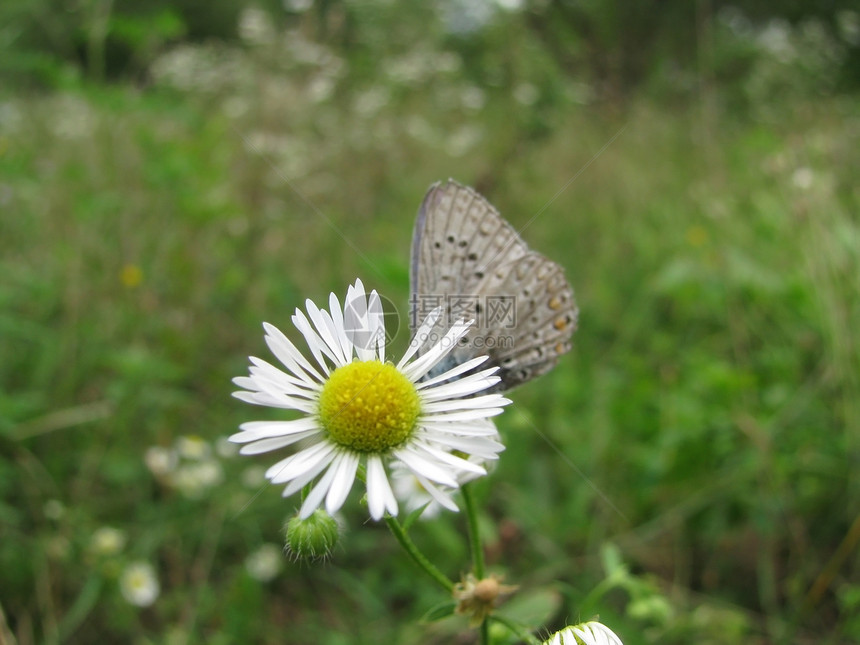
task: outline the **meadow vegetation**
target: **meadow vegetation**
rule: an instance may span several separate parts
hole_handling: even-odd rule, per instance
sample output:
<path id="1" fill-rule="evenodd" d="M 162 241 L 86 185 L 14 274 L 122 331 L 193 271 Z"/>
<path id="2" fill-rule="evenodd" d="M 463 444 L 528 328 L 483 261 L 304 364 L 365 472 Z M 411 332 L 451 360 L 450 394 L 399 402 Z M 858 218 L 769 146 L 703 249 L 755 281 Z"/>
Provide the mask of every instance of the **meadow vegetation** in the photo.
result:
<path id="1" fill-rule="evenodd" d="M 445 11 L 385 9 L 374 3 L 346 3 L 340 18 L 294 0 L 269 12 L 254 6 L 237 11 L 238 39 L 200 41 L 160 13 L 161 39 L 136 44 L 116 78 L 110 63 L 82 65 L 19 54 L 0 89 L 0 606 L 0 639 L 20 643 L 451 643 L 464 626 L 462 619 L 416 624 L 442 597 L 422 584 L 384 526 L 369 522 L 356 494 L 345 509 L 341 542 L 327 564 L 293 564 L 281 555 L 283 524 L 295 506 L 261 478 L 271 460 L 239 458 L 225 440 L 241 422 L 275 413 L 249 409 L 230 397 L 232 377 L 245 373 L 248 354 L 266 356 L 261 321 L 287 329 L 294 308 L 339 293 L 358 276 L 400 307 L 399 349 L 407 345 L 408 253 L 414 215 L 428 185 L 450 176 L 483 192 L 533 247 L 565 266 L 582 312 L 572 351 L 552 373 L 513 392 L 514 404 L 497 420 L 506 448 L 496 470 L 478 484 L 491 537 L 488 566 L 520 586 L 515 613 L 551 627 L 597 614 L 631 645 L 650 643 L 848 643 L 860 640 L 860 477 L 860 183 L 860 103 L 846 82 L 860 37 L 859 14 L 842 11 L 833 32 L 819 19 L 755 22 L 733 9 L 698 18 L 696 65 L 674 67 L 668 54 L 629 82 L 622 66 L 602 82 L 585 63 L 575 71 L 549 46 L 566 38 L 529 28 L 537 8 L 499 8 L 464 25 Z M 462 517 L 448 513 L 439 521 L 414 525 L 413 538 L 457 579 L 464 561 Z M 151 605 L 122 586 L 132 563 L 146 563 L 159 585 Z"/>

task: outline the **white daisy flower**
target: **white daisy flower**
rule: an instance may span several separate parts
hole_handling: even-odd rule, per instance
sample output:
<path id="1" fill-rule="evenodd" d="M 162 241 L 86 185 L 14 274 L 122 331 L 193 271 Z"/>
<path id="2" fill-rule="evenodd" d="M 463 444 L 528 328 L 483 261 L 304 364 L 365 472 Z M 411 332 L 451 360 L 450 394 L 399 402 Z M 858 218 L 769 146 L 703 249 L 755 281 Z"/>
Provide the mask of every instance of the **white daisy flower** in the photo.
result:
<path id="1" fill-rule="evenodd" d="M 560 631 L 555 633 L 549 640 L 544 641 L 544 645 L 623 645 L 619 637 L 610 629 L 601 623 L 595 621 L 592 621 L 574 626 L 569 626 Z"/>
<path id="2" fill-rule="evenodd" d="M 469 460 L 472 455 L 494 460 L 503 448 L 494 426 L 486 420 L 500 413 L 509 400 L 496 393 L 475 396 L 499 382 L 495 367 L 462 376 L 488 359 L 480 356 L 430 378 L 426 377 L 468 332 L 471 322 L 457 321 L 439 341 L 419 357 L 415 354 L 441 315 L 441 307 L 430 314 L 417 331 L 408 350 L 396 365 L 385 361 L 385 335 L 382 304 L 376 290 L 367 295 L 360 279 L 348 289 L 344 308 L 333 293 L 329 298 L 330 312 L 318 308 L 311 300 L 306 301 L 307 317 L 299 308 L 291 320 L 304 337 L 316 365 L 307 360 L 281 331 L 265 322 L 267 345 L 287 371 L 251 356 L 250 376 L 233 379 L 242 390 L 233 395 L 248 403 L 300 411 L 303 417 L 286 421 L 258 421 L 246 423 L 229 440 L 244 444 L 241 454 L 258 454 L 298 444 L 298 451 L 267 469 L 266 476 L 273 484 L 287 484 L 283 496 L 291 495 L 317 480 L 301 505 L 300 518 L 307 518 L 324 502 L 330 515 L 340 510 L 362 465 L 370 516 L 377 521 L 386 513 L 397 516 L 398 506 L 386 469 L 399 460 L 418 477 L 429 494 L 446 507 L 456 509 L 448 491 L 457 489 L 464 470 L 479 476 L 487 473 L 484 467 Z"/>

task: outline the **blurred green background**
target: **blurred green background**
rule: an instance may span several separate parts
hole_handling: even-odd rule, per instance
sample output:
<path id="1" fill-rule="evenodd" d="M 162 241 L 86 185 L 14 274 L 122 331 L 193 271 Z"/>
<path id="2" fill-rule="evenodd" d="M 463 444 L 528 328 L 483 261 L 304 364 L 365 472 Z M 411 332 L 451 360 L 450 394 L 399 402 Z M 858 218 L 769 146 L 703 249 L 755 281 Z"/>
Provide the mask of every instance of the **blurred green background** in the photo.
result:
<path id="1" fill-rule="evenodd" d="M 513 392 L 514 403 L 498 421 L 507 448 L 495 472 L 477 486 L 485 508 L 490 567 L 520 587 L 515 611 L 549 630 L 598 614 L 627 644 L 854 643 L 860 641 L 860 341 L 860 13 L 855 2 L 667 1 L 437 0 L 423 4 L 350 0 L 286 0 L 282 3 L 5 0 L 0 8 L 0 602 L 2 643 L 471 643 L 463 620 L 415 624 L 442 596 L 408 562 L 384 527 L 368 522 L 355 493 L 343 514 L 344 536 L 328 564 L 291 564 L 281 554 L 281 526 L 296 505 L 261 480 L 273 457 L 237 458 L 224 440 L 240 423 L 266 414 L 232 399 L 230 378 L 245 373 L 248 353 L 267 357 L 260 324 L 264 319 L 289 332 L 293 308 L 344 290 L 357 276 L 405 308 L 412 218 L 429 183 L 450 176 L 480 189 L 536 249 L 565 265 L 582 312 L 573 350 L 554 372 Z M 450 514 L 412 530 L 416 541 L 455 579 L 467 567 L 462 516 Z"/>

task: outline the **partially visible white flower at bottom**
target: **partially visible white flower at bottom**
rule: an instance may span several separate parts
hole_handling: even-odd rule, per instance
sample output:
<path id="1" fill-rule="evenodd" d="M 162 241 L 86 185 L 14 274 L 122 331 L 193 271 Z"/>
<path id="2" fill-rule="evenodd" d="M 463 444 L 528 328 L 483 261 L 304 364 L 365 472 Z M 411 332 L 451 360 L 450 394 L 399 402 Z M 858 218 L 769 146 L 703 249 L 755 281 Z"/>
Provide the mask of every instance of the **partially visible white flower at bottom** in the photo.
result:
<path id="1" fill-rule="evenodd" d="M 138 561 L 130 564 L 125 568 L 120 577 L 119 584 L 122 595 L 130 604 L 141 607 L 147 607 L 153 604 L 160 592 L 160 585 L 152 566 L 146 562 Z"/>
<path id="2" fill-rule="evenodd" d="M 542 644 L 544 645 L 623 645 L 621 639 L 610 629 L 597 621 L 591 621 L 573 626 L 569 626 L 557 632 Z"/>

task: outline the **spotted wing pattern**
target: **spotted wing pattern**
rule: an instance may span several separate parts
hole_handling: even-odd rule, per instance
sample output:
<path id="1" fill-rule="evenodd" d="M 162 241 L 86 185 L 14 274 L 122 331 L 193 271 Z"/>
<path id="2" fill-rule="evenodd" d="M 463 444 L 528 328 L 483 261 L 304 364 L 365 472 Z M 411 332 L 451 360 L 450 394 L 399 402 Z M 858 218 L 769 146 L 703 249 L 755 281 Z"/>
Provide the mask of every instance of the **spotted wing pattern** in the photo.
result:
<path id="1" fill-rule="evenodd" d="M 513 228 L 486 199 L 470 188 L 451 181 L 432 185 L 419 210 L 414 231 L 411 262 L 411 286 L 414 321 L 418 321 L 438 304 L 443 306 L 444 314 L 427 336 L 425 346 L 432 345 L 458 317 L 475 319 L 476 323 L 441 369 L 448 368 L 480 355 L 489 355 L 492 363 L 500 367 L 501 382 L 497 389 L 507 390 L 550 370 L 570 347 L 570 340 L 576 325 L 577 311 L 572 290 L 561 267 L 528 247 Z"/>

